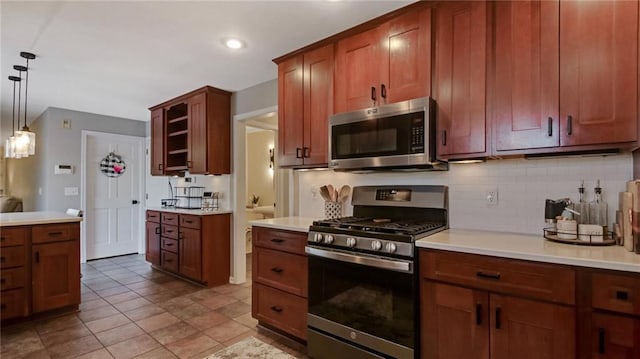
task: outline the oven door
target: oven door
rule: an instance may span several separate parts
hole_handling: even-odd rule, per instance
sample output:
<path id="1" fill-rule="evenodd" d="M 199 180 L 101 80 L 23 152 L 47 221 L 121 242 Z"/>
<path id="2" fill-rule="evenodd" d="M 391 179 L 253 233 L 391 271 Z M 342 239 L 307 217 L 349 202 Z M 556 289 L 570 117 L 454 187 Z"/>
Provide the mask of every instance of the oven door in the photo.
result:
<path id="1" fill-rule="evenodd" d="M 308 301 L 309 355 L 315 358 L 330 358 L 331 345 L 327 346 L 325 340 L 314 341 L 313 337 L 324 338 L 335 338 L 335 346 L 340 346 L 341 342 L 355 350 L 365 348 L 375 352 L 369 357 L 413 358 L 416 336 L 416 292 L 412 261 L 372 256 L 307 246 L 309 269 Z"/>

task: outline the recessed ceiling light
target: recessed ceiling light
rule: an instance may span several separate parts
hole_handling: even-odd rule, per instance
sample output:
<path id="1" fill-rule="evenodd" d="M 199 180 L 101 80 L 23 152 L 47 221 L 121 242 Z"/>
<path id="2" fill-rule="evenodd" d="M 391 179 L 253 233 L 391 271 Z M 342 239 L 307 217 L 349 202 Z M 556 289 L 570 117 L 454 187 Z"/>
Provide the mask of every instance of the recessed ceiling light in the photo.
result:
<path id="1" fill-rule="evenodd" d="M 234 38 L 228 38 L 223 40 L 224 45 L 229 48 L 233 49 L 237 49 L 245 47 L 245 46 L 244 42 L 238 39 Z"/>

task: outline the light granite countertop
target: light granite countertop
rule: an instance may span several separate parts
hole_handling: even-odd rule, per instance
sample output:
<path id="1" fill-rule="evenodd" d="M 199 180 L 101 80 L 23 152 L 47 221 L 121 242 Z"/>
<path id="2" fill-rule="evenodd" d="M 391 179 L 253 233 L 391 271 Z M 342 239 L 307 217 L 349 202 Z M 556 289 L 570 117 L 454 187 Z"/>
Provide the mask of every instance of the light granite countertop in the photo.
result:
<path id="1" fill-rule="evenodd" d="M 416 241 L 417 247 L 509 258 L 604 269 L 616 270 L 640 273 L 640 255 L 630 252 L 619 246 L 588 246 L 558 243 L 546 240 L 542 236 L 474 230 L 449 229 Z"/>
<path id="2" fill-rule="evenodd" d="M 61 223 L 78 222 L 83 221 L 81 217 L 68 215 L 62 212 L 48 211 L 37 211 L 33 212 L 22 212 L 0 213 L 0 227 L 9 226 L 31 225 L 46 224 Z"/>
<path id="3" fill-rule="evenodd" d="M 180 214 L 197 215 L 199 216 L 210 215 L 226 214 L 233 213 L 233 211 L 226 209 L 201 210 L 199 209 L 182 209 L 174 208 L 152 207 L 147 207 L 146 210 L 174 213 Z"/>
<path id="4" fill-rule="evenodd" d="M 278 218 L 273 218 L 258 220 L 253 220 L 249 222 L 250 225 L 285 230 L 296 231 L 305 233 L 309 231 L 309 227 L 316 218 L 296 217 L 280 217 Z"/>

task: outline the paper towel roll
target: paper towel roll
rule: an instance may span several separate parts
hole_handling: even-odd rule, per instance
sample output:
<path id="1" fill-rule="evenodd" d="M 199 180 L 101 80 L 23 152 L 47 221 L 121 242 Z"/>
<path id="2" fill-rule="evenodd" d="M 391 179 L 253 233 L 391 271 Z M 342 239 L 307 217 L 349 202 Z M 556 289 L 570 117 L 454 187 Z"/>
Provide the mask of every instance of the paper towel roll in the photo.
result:
<path id="1" fill-rule="evenodd" d="M 622 220 L 621 224 L 624 244 L 624 248 L 630 251 L 634 251 L 634 242 L 632 230 L 632 222 L 633 200 L 633 194 L 630 192 L 619 192 L 619 206 L 622 213 Z"/>

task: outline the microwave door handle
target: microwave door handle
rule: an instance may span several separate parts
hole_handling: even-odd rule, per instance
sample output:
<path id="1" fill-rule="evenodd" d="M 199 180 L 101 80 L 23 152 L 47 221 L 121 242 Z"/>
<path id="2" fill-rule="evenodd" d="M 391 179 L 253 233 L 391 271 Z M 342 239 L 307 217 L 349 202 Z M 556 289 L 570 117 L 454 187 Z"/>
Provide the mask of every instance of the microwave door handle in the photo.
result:
<path id="1" fill-rule="evenodd" d="M 413 269 L 410 262 L 399 261 L 351 254 L 333 251 L 329 251 L 305 246 L 305 252 L 310 255 L 331 259 L 339 261 L 357 264 L 373 267 L 392 270 L 400 272 L 412 273 Z"/>

